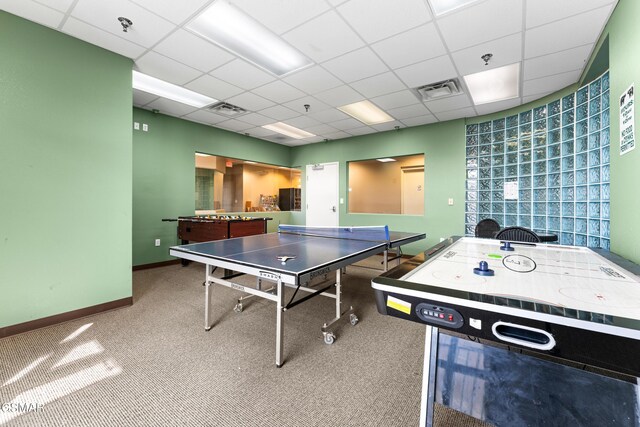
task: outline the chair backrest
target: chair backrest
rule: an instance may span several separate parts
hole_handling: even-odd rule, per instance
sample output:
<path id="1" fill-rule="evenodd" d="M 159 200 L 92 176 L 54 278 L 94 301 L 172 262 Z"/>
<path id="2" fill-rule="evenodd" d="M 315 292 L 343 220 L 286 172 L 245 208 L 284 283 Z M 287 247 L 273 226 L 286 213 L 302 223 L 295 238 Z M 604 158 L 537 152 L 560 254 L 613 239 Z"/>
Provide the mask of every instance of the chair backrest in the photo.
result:
<path id="1" fill-rule="evenodd" d="M 501 230 L 495 237 L 496 239 L 501 240 L 511 241 L 526 242 L 532 242 L 536 243 L 541 242 L 540 237 L 533 231 L 523 227 L 508 227 Z"/>
<path id="2" fill-rule="evenodd" d="M 499 232 L 501 228 L 497 221 L 492 219 L 488 218 L 482 220 L 478 222 L 475 228 L 475 236 L 485 238 L 494 238 L 497 232 Z"/>

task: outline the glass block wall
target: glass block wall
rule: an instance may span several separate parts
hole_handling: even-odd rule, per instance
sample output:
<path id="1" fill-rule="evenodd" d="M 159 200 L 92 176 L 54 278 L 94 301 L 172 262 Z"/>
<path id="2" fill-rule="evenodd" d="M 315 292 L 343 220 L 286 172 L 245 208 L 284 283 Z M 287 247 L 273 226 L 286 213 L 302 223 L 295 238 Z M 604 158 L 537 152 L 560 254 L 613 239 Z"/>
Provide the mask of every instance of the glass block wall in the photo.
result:
<path id="1" fill-rule="evenodd" d="M 466 200 L 465 233 L 473 236 L 476 223 L 485 218 L 494 218 L 502 226 L 523 226 L 540 233 L 558 234 L 560 244 L 603 248 L 608 250 L 610 246 L 609 206 L 610 192 L 609 72 L 605 72 L 602 76 L 571 94 L 562 98 L 519 114 L 477 124 L 466 125 Z"/>

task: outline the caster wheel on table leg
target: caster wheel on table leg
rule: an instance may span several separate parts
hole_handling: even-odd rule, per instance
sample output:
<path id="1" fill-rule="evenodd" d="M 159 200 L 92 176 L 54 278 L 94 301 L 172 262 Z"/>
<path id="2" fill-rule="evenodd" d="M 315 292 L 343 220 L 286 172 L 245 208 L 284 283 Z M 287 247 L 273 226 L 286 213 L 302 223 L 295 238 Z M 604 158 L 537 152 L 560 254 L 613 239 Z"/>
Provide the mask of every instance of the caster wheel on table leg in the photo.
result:
<path id="1" fill-rule="evenodd" d="M 234 308 L 234 312 L 239 313 L 241 313 L 243 311 L 243 307 L 242 303 L 237 303 Z"/>
<path id="2" fill-rule="evenodd" d="M 354 314 L 351 314 L 350 317 L 350 321 L 351 325 L 355 326 L 359 321 L 358 317 Z"/>
<path id="3" fill-rule="evenodd" d="M 328 345 L 330 345 L 334 343 L 336 338 L 336 336 L 332 333 L 329 332 L 324 334 L 324 343 Z"/>

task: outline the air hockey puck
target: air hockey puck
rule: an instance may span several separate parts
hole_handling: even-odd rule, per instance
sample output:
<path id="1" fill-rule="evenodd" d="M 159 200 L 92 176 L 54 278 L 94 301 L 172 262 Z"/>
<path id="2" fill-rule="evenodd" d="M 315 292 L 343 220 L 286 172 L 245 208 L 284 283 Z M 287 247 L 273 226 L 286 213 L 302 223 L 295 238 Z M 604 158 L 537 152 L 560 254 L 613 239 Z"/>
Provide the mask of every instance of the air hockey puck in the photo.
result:
<path id="1" fill-rule="evenodd" d="M 482 276 L 494 276 L 494 270 L 488 268 L 488 263 L 485 261 L 480 261 L 479 266 L 479 267 L 473 269 L 474 274 Z"/>

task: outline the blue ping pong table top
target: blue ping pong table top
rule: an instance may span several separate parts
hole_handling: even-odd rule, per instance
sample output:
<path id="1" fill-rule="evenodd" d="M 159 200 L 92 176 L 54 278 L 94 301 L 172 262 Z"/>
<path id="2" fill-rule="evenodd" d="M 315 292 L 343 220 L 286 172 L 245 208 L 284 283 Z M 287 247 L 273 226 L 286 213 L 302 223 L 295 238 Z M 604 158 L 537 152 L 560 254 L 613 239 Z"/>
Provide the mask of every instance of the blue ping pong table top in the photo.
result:
<path id="1" fill-rule="evenodd" d="M 217 261 L 265 269 L 285 274 L 296 275 L 338 263 L 348 264 L 349 260 L 358 261 L 389 248 L 395 248 L 401 245 L 425 238 L 425 233 L 388 232 L 389 241 L 372 241 L 343 238 L 322 237 L 310 235 L 292 234 L 284 232 L 264 234 L 177 246 L 170 248 L 171 255 L 213 264 Z M 293 256 L 283 264 L 278 257 Z"/>

